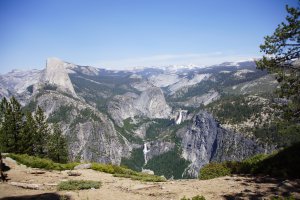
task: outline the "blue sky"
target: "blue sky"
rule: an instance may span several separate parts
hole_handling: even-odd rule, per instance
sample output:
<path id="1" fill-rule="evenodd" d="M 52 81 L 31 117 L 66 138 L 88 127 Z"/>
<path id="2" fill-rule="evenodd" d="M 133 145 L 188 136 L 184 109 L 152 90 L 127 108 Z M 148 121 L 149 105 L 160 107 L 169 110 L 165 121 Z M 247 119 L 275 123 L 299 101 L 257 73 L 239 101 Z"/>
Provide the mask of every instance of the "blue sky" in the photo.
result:
<path id="1" fill-rule="evenodd" d="M 171 65 L 175 64 L 179 65 L 186 64 L 207 65 L 220 63 L 224 61 L 230 61 L 243 60 L 260 56 L 259 46 L 263 41 L 263 37 L 272 33 L 279 23 L 283 21 L 286 15 L 285 4 L 297 5 L 297 0 L 161 0 L 49 0 L 0 0 L 0 73 L 5 73 L 14 69 L 40 69 L 45 67 L 45 61 L 47 57 L 58 57 L 64 60 L 77 64 L 120 69 L 137 66 Z"/>

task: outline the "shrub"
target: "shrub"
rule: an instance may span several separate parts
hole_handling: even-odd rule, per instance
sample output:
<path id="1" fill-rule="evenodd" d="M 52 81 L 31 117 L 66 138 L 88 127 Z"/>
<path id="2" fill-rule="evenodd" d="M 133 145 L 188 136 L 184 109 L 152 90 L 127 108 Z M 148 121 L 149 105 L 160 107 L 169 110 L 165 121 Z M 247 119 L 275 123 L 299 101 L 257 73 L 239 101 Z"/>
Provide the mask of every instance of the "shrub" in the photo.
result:
<path id="1" fill-rule="evenodd" d="M 58 190 L 81 190 L 94 188 L 97 189 L 101 186 L 101 182 L 96 181 L 78 180 L 70 180 L 68 181 L 60 182 L 58 186 L 57 185 Z"/>
<path id="2" fill-rule="evenodd" d="M 254 156 L 244 160 L 240 162 L 236 161 L 228 161 L 222 164 L 225 166 L 231 170 L 229 171 L 233 174 L 252 174 L 256 172 L 262 161 L 269 157 L 269 155 L 262 154 L 258 154 Z"/>
<path id="3" fill-rule="evenodd" d="M 295 200 L 295 197 L 294 196 L 291 196 L 287 197 L 272 197 L 271 200 Z"/>
<path id="4" fill-rule="evenodd" d="M 205 197 L 201 195 L 202 196 L 198 195 L 193 197 L 192 198 L 192 199 L 184 197 L 180 199 L 182 200 L 205 200 Z"/>
<path id="5" fill-rule="evenodd" d="M 204 166 L 204 167 L 200 169 L 199 178 L 199 179 L 204 180 L 211 179 L 223 176 L 230 175 L 231 173 L 230 169 L 224 165 L 219 163 L 210 163 Z"/>
<path id="6" fill-rule="evenodd" d="M 300 177 L 300 159 L 299 155 L 300 149 L 300 143 L 295 144 L 269 156 L 260 162 L 258 163 L 257 167 L 253 170 L 255 174 L 259 173 L 266 174 L 276 177 L 287 178 L 295 178 L 299 179 Z"/>
<path id="7" fill-rule="evenodd" d="M 300 167 L 300 159 L 299 155 L 300 149 L 300 143 L 296 143 L 282 150 L 269 155 L 259 154 L 240 162 L 230 161 L 223 163 L 223 165 L 230 169 L 231 173 L 236 174 L 263 174 L 281 178 L 300 178 L 300 171 L 298 170 Z"/>
<path id="8" fill-rule="evenodd" d="M 112 176 L 116 177 L 131 178 L 133 180 L 138 180 L 148 182 L 164 182 L 167 180 L 163 177 L 152 175 L 145 174 L 141 173 L 137 173 L 137 175 L 121 174 L 115 174 Z"/>
<path id="9" fill-rule="evenodd" d="M 10 157 L 20 163 L 25 165 L 29 167 L 44 169 L 51 170 L 70 170 L 74 169 L 75 166 L 79 164 L 80 163 L 74 163 L 76 162 L 66 164 L 56 163 L 49 159 L 36 157 L 27 155 L 28 154 L 9 154 L 8 157 Z"/>
<path id="10" fill-rule="evenodd" d="M 166 179 L 162 177 L 143 173 L 134 171 L 130 169 L 125 168 L 118 166 L 112 165 L 108 165 L 97 163 L 92 163 L 92 164 L 91 168 L 94 170 L 107 173 L 113 174 L 113 176 L 117 177 L 130 178 L 133 180 L 138 180 L 150 182 L 162 182 L 166 181 Z"/>
<path id="11" fill-rule="evenodd" d="M 98 163 L 92 163 L 91 168 L 92 169 L 98 171 L 112 174 L 115 173 L 114 170 L 115 169 L 111 166 L 113 165 L 109 165 Z"/>

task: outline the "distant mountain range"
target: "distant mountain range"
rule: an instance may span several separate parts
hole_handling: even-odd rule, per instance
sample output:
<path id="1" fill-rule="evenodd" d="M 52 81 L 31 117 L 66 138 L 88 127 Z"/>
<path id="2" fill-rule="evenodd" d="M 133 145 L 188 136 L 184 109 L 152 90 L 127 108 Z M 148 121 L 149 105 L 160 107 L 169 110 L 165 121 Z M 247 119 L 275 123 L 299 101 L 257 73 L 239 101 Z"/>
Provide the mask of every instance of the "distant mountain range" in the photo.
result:
<path id="1" fill-rule="evenodd" d="M 197 177 L 200 168 L 211 161 L 240 160 L 258 153 L 267 152 L 273 148 L 258 140 L 253 134 L 252 129 L 272 120 L 272 112 L 269 106 L 270 95 L 277 86 L 276 80 L 264 71 L 257 70 L 254 62 L 250 61 L 231 63 L 227 63 L 201 68 L 194 66 L 180 66 L 158 67 L 127 70 L 114 70 L 100 69 L 89 66 L 81 66 L 60 60 L 56 58 L 48 58 L 44 70 L 13 71 L 0 76 L 0 98 L 16 96 L 27 110 L 34 111 L 38 104 L 46 113 L 48 122 L 52 123 L 56 122 L 60 124 L 68 140 L 70 158 L 74 160 L 95 161 L 120 165 L 126 165 L 134 170 L 150 169 L 160 175 L 164 175 L 169 178 Z M 228 113 L 226 104 L 236 104 L 235 108 L 241 108 L 240 112 L 232 109 L 241 116 L 237 119 Z M 242 112 L 247 111 L 247 116 Z"/>

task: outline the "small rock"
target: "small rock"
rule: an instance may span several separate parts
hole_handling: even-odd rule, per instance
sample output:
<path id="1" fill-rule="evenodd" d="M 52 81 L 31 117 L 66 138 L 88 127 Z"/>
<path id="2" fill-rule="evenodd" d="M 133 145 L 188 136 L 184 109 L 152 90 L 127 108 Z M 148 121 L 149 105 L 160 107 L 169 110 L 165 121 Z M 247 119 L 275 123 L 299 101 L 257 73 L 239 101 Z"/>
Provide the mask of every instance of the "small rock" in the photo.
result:
<path id="1" fill-rule="evenodd" d="M 86 163 L 88 164 L 81 164 L 74 167 L 75 170 L 80 169 L 90 169 L 91 167 L 91 163 Z"/>
<path id="2" fill-rule="evenodd" d="M 37 174 L 35 175 L 41 174 L 45 174 L 46 172 L 45 171 L 37 170 L 35 171 L 28 172 L 31 174 Z"/>
<path id="3" fill-rule="evenodd" d="M 79 176 L 82 174 L 80 172 L 74 171 L 69 171 L 67 172 L 68 176 Z"/>
<path id="4" fill-rule="evenodd" d="M 42 188 L 41 184 L 30 184 L 19 182 L 11 182 L 8 184 L 15 186 L 27 189 L 31 189 L 36 190 L 42 189 Z"/>
<path id="5" fill-rule="evenodd" d="M 153 171 L 149 169 L 142 169 L 142 173 L 145 173 L 150 175 L 154 175 L 154 171 Z"/>

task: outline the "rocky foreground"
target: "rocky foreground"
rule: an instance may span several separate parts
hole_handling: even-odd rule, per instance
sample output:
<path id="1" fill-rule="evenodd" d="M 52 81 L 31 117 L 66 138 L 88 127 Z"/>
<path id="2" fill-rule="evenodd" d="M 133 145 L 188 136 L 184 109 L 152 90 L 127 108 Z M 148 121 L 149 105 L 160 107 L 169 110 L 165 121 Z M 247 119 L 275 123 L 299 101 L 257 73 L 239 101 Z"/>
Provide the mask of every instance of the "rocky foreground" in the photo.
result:
<path id="1" fill-rule="evenodd" d="M 121 199 L 126 200 L 138 200 L 171 199 L 178 200 L 185 196 L 190 198 L 197 195 L 202 195 L 207 199 L 269 199 L 274 196 L 280 196 L 293 195 L 296 199 L 300 199 L 300 180 L 281 180 L 265 177 L 253 177 L 229 176 L 208 180 L 174 180 L 161 183 L 150 183 L 135 181 L 129 179 L 114 177 L 110 174 L 98 172 L 88 169 L 73 170 L 72 173 L 76 173 L 81 176 L 72 176 L 66 171 L 44 171 L 37 169 L 29 168 L 23 165 L 18 165 L 13 159 L 7 158 L 3 162 L 11 169 L 7 171 L 9 181 L 0 184 L 0 199 L 61 199 L 61 195 L 66 199 L 92 199 L 117 200 Z M 56 187 L 59 182 L 72 179 L 79 180 L 87 180 L 102 181 L 102 186 L 98 189 L 93 189 L 77 191 L 57 191 Z"/>

